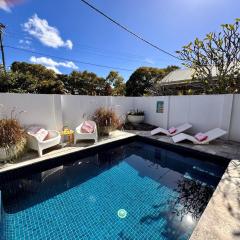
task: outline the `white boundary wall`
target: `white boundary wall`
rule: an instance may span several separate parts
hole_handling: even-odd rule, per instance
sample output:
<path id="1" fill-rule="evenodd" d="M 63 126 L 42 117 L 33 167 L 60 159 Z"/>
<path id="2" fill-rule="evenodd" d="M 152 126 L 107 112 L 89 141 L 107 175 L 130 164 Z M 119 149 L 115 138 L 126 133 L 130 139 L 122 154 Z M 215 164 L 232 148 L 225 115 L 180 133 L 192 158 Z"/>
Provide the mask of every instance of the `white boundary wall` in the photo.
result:
<path id="1" fill-rule="evenodd" d="M 195 133 L 201 131 L 203 132 L 216 127 L 219 127 L 228 131 L 228 135 L 224 138 L 240 142 L 240 95 L 210 95 L 188 96 L 170 96 L 148 97 L 122 97 L 100 96 L 84 96 L 62 95 L 47 95 L 0 93 L 0 102 L 4 107 L 0 109 L 1 117 L 4 117 L 4 114 L 9 116 L 12 109 L 16 106 L 16 111 L 27 111 L 20 116 L 20 120 L 23 125 L 39 124 L 51 129 L 61 130 L 64 124 L 74 129 L 81 122 L 89 116 L 99 107 L 107 107 L 111 108 L 120 116 L 124 116 L 130 109 L 137 109 L 145 111 L 145 122 L 166 128 L 187 122 L 191 123 L 193 127 L 190 132 Z M 156 107 L 157 101 L 164 101 L 164 113 L 156 113 Z M 1 109 L 5 110 L 3 115 Z"/>
<path id="2" fill-rule="evenodd" d="M 25 126 L 31 125 L 33 124 L 45 126 L 50 129 L 58 129 L 62 127 L 61 99 L 61 96 L 57 95 L 48 95 L 26 94 L 2 93 L 0 93 L 0 104 L 4 106 L 0 106 L 0 117 L 10 116 L 12 110 L 16 107 L 15 113 L 22 111 L 27 111 L 18 116 L 21 123 Z"/>
<path id="3" fill-rule="evenodd" d="M 68 126 L 74 129 L 85 119 L 91 117 L 97 108 L 101 107 L 105 107 L 112 108 L 117 114 L 120 117 L 124 115 L 130 110 L 134 108 L 133 103 L 133 98 L 122 97 L 100 96 L 86 96 L 66 95 L 62 95 L 61 98 L 62 102 L 63 118 L 63 124 Z"/>

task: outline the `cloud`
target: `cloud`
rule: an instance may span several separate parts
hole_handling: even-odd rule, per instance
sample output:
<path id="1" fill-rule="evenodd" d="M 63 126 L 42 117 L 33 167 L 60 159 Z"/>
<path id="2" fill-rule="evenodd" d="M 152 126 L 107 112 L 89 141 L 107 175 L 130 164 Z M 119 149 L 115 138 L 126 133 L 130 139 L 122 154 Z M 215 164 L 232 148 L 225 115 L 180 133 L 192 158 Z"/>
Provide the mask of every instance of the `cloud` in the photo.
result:
<path id="1" fill-rule="evenodd" d="M 155 61 L 153 59 L 149 58 L 145 58 L 145 60 L 144 61 L 150 64 L 154 65 L 155 63 Z"/>
<path id="2" fill-rule="evenodd" d="M 26 38 L 22 39 L 20 39 L 18 43 L 19 43 L 19 46 L 17 47 L 21 47 L 20 48 L 29 50 L 34 51 L 34 48 L 32 46 L 32 41 L 30 39 Z"/>
<path id="3" fill-rule="evenodd" d="M 0 9 L 5 10 L 3 11 L 11 12 L 10 6 L 8 2 L 5 0 L 0 0 Z"/>
<path id="4" fill-rule="evenodd" d="M 19 42 L 19 44 L 22 44 L 31 45 L 31 41 L 27 39 L 20 39 Z"/>
<path id="5" fill-rule="evenodd" d="M 45 66 L 49 69 L 51 69 L 55 71 L 55 72 L 59 74 L 61 73 L 57 67 L 62 67 L 74 69 L 78 69 L 78 65 L 77 67 L 74 62 L 70 61 L 61 62 L 57 62 L 50 58 L 44 57 L 37 57 L 33 56 L 30 58 L 30 62 L 37 64 L 41 64 Z"/>
<path id="6" fill-rule="evenodd" d="M 51 66 L 46 66 L 46 68 L 52 70 L 57 74 L 63 74 L 58 70 L 60 69 L 55 68 L 57 67 Z"/>
<path id="7" fill-rule="evenodd" d="M 47 20 L 43 19 L 41 19 L 36 15 L 38 14 L 34 14 L 31 18 L 29 18 L 27 22 L 23 24 L 23 30 L 27 32 L 31 35 L 38 39 L 41 43 L 49 47 L 55 48 L 64 47 L 71 49 L 73 48 L 73 44 L 71 40 L 68 40 L 64 41 L 61 37 L 59 32 L 57 28 L 53 27 L 48 24 Z"/>

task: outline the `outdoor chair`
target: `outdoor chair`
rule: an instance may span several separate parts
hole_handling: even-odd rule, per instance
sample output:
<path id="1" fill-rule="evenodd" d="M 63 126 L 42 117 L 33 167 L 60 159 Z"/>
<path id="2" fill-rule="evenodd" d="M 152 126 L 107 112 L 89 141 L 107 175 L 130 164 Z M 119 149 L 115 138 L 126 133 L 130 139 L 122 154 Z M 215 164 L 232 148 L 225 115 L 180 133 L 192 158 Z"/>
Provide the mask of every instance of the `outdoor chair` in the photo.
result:
<path id="1" fill-rule="evenodd" d="M 37 138 L 37 136 L 30 131 L 27 131 L 27 137 L 28 147 L 31 149 L 38 151 L 39 157 L 42 157 L 42 153 L 44 149 L 48 149 L 49 148 L 57 145 L 60 144 L 61 138 L 60 134 L 58 131 L 52 130 L 48 130 L 47 140 L 41 140 Z"/>
<path id="2" fill-rule="evenodd" d="M 77 140 L 94 140 L 96 143 L 98 140 L 98 136 L 96 123 L 93 121 L 86 121 L 82 123 L 76 128 L 75 132 L 74 141 L 75 145 L 77 142 Z M 92 126 L 93 130 L 94 131 L 90 132 L 83 131 L 83 127 L 86 122 Z"/>

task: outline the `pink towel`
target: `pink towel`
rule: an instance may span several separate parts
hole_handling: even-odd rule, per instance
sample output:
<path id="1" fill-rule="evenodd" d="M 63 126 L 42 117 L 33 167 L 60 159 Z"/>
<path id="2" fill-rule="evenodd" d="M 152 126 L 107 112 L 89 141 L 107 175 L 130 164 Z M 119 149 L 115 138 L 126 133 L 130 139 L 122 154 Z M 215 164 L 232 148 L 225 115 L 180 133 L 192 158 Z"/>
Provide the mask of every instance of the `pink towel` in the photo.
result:
<path id="1" fill-rule="evenodd" d="M 94 127 L 92 123 L 88 121 L 85 121 L 82 126 L 81 128 L 81 132 L 84 133 L 93 133 L 94 131 Z"/>
<path id="2" fill-rule="evenodd" d="M 195 135 L 195 138 L 199 141 L 201 142 L 206 140 L 208 137 L 208 136 L 202 133 L 199 133 Z"/>
<path id="3" fill-rule="evenodd" d="M 178 130 L 174 127 L 172 127 L 167 131 L 171 134 L 172 134 L 176 132 Z"/>

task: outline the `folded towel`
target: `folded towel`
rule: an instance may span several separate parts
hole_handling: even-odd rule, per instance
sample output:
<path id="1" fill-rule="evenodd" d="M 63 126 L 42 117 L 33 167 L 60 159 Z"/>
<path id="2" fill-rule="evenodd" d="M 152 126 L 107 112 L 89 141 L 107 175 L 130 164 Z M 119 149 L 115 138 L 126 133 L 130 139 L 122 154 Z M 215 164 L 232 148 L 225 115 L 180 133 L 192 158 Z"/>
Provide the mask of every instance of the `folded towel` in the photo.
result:
<path id="1" fill-rule="evenodd" d="M 81 128 L 81 132 L 84 133 L 93 133 L 94 131 L 94 127 L 92 123 L 88 121 L 85 121 L 82 126 Z"/>
<path id="2" fill-rule="evenodd" d="M 174 127 L 172 127 L 167 131 L 171 134 L 172 134 L 176 132 L 178 130 Z"/>
<path id="3" fill-rule="evenodd" d="M 195 135 L 195 138 L 199 141 L 201 142 L 206 140 L 208 137 L 208 136 L 202 133 L 199 133 Z"/>

